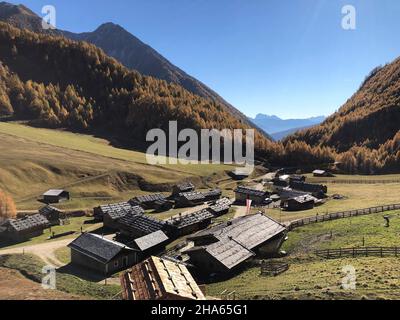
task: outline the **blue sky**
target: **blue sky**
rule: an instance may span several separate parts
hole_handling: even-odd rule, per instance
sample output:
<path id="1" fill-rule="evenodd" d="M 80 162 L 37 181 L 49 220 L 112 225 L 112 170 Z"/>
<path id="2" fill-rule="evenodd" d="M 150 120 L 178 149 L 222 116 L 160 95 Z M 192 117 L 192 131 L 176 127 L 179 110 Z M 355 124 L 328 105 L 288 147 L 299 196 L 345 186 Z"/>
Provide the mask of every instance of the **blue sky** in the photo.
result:
<path id="1" fill-rule="evenodd" d="M 400 43 L 398 39 L 400 28 L 400 1 L 396 0 L 197 0 L 79 0 L 22 0 L 9 2 L 25 4 L 39 14 L 43 5 L 53 4 L 57 10 L 57 27 L 74 32 L 91 31 L 101 24 L 110 21 L 119 24 L 161 53 L 173 63 L 209 86 L 247 115 L 254 116 L 258 113 L 273 114 L 286 118 L 328 115 L 340 107 L 357 89 L 367 74 L 376 66 L 390 62 L 400 55 Z M 346 30 L 341 27 L 342 7 L 348 4 L 355 6 L 357 15 L 357 30 Z"/>

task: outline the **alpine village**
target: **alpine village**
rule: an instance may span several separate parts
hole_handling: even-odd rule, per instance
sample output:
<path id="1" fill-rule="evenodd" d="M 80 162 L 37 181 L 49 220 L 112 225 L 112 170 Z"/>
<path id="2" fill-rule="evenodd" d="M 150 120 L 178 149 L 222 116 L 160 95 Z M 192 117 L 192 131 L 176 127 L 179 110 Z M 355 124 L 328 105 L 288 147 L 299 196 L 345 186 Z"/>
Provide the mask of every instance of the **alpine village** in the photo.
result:
<path id="1" fill-rule="evenodd" d="M 61 30 L 42 30 L 42 18 L 25 6 L 0 1 L 0 299 L 111 300 L 351 299 L 400 299 L 400 271 L 397 266 L 400 253 L 400 59 L 374 69 L 348 101 L 320 124 L 293 133 L 278 142 L 204 84 L 182 71 L 120 26 L 112 23 L 101 25 L 96 31 L 79 34 Z M 155 127 L 168 131 L 169 121 L 177 121 L 179 127 L 199 130 L 211 128 L 255 129 L 255 170 L 251 173 L 232 164 L 187 165 L 177 164 L 149 165 L 146 160 L 146 133 Z M 357 290 L 347 290 L 342 282 L 346 264 L 358 269 Z M 56 290 L 42 289 L 43 266 L 56 269 Z"/>

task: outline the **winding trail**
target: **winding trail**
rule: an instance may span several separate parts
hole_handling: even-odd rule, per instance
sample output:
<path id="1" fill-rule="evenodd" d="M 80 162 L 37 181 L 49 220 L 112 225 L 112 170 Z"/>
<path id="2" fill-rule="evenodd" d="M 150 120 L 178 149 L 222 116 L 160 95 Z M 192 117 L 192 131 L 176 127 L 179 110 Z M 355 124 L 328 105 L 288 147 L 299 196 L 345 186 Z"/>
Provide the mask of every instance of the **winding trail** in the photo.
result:
<path id="1" fill-rule="evenodd" d="M 33 254 L 37 256 L 43 260 L 46 264 L 51 265 L 58 268 L 64 266 L 65 264 L 57 259 L 55 252 L 58 249 L 66 247 L 73 239 L 63 239 L 65 240 L 54 241 L 33 245 L 26 246 L 7 249 L 0 250 L 0 255 L 15 254 L 22 254 L 26 253 Z"/>

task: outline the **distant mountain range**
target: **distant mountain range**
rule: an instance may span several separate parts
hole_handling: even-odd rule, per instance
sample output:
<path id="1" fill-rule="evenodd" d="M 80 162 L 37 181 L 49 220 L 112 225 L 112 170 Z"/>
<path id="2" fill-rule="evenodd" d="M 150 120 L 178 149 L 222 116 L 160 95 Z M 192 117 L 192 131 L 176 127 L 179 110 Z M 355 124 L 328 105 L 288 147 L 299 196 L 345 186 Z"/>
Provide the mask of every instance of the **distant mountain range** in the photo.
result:
<path id="1" fill-rule="evenodd" d="M 189 91 L 204 98 L 209 98 L 224 106 L 231 114 L 237 118 L 244 124 L 252 127 L 256 127 L 245 115 L 230 104 L 215 92 L 200 81 L 189 75 L 166 59 L 162 55 L 117 24 L 111 23 L 105 23 L 92 32 L 79 33 L 79 34 L 61 30 L 53 30 L 47 31 L 42 29 L 42 19 L 28 8 L 22 5 L 15 5 L 5 2 L 0 2 L 0 20 L 8 23 L 20 29 L 27 29 L 31 31 L 56 35 L 61 35 L 73 40 L 84 41 L 91 43 L 102 49 L 106 54 L 116 59 L 129 69 L 136 70 L 144 75 L 151 76 L 172 83 L 177 84 Z M 256 128 L 268 138 L 270 138 L 262 129 Z"/>
<path id="2" fill-rule="evenodd" d="M 250 120 L 269 134 L 276 140 L 280 140 L 294 133 L 299 130 L 308 128 L 321 123 L 325 120 L 324 116 L 313 117 L 305 119 L 282 119 L 274 115 L 258 114 L 255 118 Z"/>

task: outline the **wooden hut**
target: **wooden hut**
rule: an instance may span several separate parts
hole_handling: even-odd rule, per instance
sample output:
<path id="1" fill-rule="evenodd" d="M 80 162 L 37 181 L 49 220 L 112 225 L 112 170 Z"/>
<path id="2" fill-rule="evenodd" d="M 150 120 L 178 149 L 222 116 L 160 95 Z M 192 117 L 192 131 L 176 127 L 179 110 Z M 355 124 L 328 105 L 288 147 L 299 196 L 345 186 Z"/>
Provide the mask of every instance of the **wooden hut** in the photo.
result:
<path id="1" fill-rule="evenodd" d="M 198 233 L 187 239 L 194 242 L 194 247 L 183 252 L 188 254 L 190 258 L 189 262 L 194 265 L 199 273 L 210 274 L 228 274 L 241 266 L 247 260 L 255 256 L 271 256 L 276 254 L 281 246 L 286 236 L 286 228 L 274 220 L 261 213 L 250 215 L 231 220 L 227 222 Z"/>
<path id="2" fill-rule="evenodd" d="M 190 182 L 183 182 L 185 183 L 181 183 L 174 186 L 172 192 L 172 196 L 177 196 L 181 193 L 193 192 L 195 190 L 195 186 Z"/>
<path id="3" fill-rule="evenodd" d="M 141 261 L 153 255 L 157 255 L 161 252 L 164 251 L 169 240 L 168 236 L 164 232 L 160 230 L 134 240 L 132 244 L 132 248 L 136 249 L 140 254 L 140 259 Z"/>
<path id="4" fill-rule="evenodd" d="M 65 219 L 65 214 L 60 210 L 52 206 L 48 205 L 41 208 L 40 208 L 38 212 L 48 220 L 51 226 L 59 225 L 60 223 L 60 219 Z"/>
<path id="5" fill-rule="evenodd" d="M 180 215 L 179 217 L 172 218 L 168 221 L 174 228 L 176 233 L 175 234 L 176 238 L 191 234 L 197 231 L 204 229 L 210 225 L 214 216 L 208 209 L 204 209 L 199 211 L 184 215 Z"/>
<path id="6" fill-rule="evenodd" d="M 282 202 L 281 200 L 281 208 L 288 211 L 301 211 L 306 210 L 313 209 L 315 205 L 315 200 L 318 200 L 314 197 L 309 195 L 302 195 L 304 196 L 300 196 L 283 200 Z"/>
<path id="7" fill-rule="evenodd" d="M 121 276 L 122 295 L 124 300 L 205 300 L 205 297 L 195 281 L 185 266 L 181 264 L 157 257 L 152 257 L 147 260 L 135 266 L 130 270 Z"/>
<path id="8" fill-rule="evenodd" d="M 252 200 L 253 204 L 258 205 L 262 205 L 269 194 L 266 191 L 258 190 L 248 187 L 240 186 L 234 191 L 235 193 L 235 202 L 238 204 L 245 204 L 247 199 L 248 199 Z"/>
<path id="9" fill-rule="evenodd" d="M 191 207 L 203 204 L 206 200 L 204 194 L 200 192 L 193 191 L 191 192 L 181 193 L 175 197 L 175 207 L 178 208 L 182 208 Z"/>
<path id="10" fill-rule="evenodd" d="M 36 214 L 19 219 L 9 219 L 2 223 L 1 227 L 2 233 L 1 231 L 0 237 L 4 238 L 10 241 L 23 242 L 35 237 L 42 235 L 44 230 L 48 227 L 50 223 L 44 216 L 40 214 Z"/>
<path id="11" fill-rule="evenodd" d="M 127 202 L 118 203 L 105 205 L 103 205 L 94 209 L 95 216 L 99 217 L 98 219 L 102 218 L 105 227 L 112 229 L 118 229 L 119 226 L 117 222 L 120 218 L 124 217 L 129 214 L 130 215 L 144 215 L 144 210 L 139 206 L 134 206 Z"/>
<path id="12" fill-rule="evenodd" d="M 156 208 L 156 203 L 159 201 L 166 201 L 166 196 L 160 193 L 155 193 L 157 194 L 152 194 L 134 197 L 128 202 L 132 205 L 140 206 L 147 210 Z"/>
<path id="13" fill-rule="evenodd" d="M 137 263 L 139 258 L 137 251 L 121 243 L 107 239 L 97 234 L 84 233 L 68 245 L 71 250 L 71 264 L 79 266 L 94 271 L 101 275 L 108 276 L 128 268 Z"/>
<path id="14" fill-rule="evenodd" d="M 50 189 L 52 190 L 49 190 L 43 194 L 43 202 L 47 204 L 53 204 L 62 202 L 70 200 L 70 195 L 68 191 L 55 189 Z"/>

